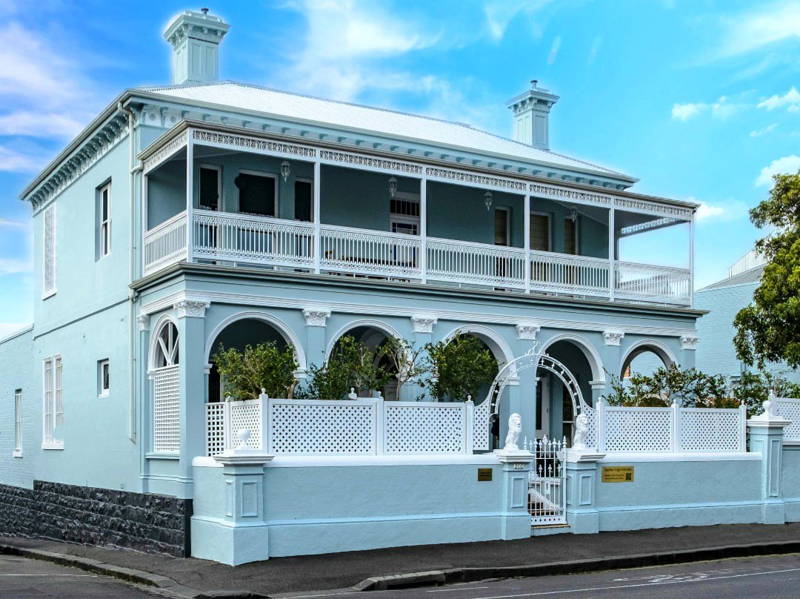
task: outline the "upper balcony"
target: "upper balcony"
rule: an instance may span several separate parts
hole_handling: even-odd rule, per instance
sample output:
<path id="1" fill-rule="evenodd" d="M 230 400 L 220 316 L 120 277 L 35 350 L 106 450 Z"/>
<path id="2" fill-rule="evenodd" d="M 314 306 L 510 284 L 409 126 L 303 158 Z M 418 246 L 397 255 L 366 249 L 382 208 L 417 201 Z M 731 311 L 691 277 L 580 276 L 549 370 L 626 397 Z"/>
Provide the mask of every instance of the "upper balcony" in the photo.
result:
<path id="1" fill-rule="evenodd" d="M 143 154 L 145 215 L 142 272 L 145 276 L 178 261 L 231 264 L 508 291 L 688 306 L 692 303 L 692 205 L 602 190 L 595 191 L 499 174 L 460 170 L 427 163 L 264 138 L 191 126 L 176 129 Z"/>

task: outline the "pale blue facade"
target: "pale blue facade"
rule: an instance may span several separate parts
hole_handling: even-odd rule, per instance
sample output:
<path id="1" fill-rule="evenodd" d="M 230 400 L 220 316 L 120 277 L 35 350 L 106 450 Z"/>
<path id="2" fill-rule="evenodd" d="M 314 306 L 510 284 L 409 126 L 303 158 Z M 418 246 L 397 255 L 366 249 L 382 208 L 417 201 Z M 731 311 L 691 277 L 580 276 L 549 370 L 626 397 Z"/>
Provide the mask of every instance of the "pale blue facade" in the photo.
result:
<path id="1" fill-rule="evenodd" d="M 458 332 L 475 335 L 489 347 L 500 366 L 526 353 L 534 343 L 564 363 L 575 376 L 589 405 L 608 390 L 609 379 L 643 351 L 654 351 L 664 362 L 693 367 L 699 311 L 691 306 L 691 248 L 687 270 L 621 261 L 616 245 L 620 238 L 669 225 L 692 227 L 694 205 L 630 193 L 631 177 L 484 133 L 486 148 L 469 140 L 480 132 L 438 121 L 206 80 L 200 84 L 124 91 L 22 194 L 32 204 L 37 288 L 32 329 L 0 343 L 0 484 L 30 488 L 36 480 L 195 499 L 198 555 L 220 558 L 198 539 L 211 534 L 219 507 L 221 469 L 192 463 L 206 454 L 205 404 L 215 398 L 210 357 L 226 327 L 245 319 L 266 323 L 267 335 L 295 348 L 301 383 L 309 366 L 322 364 L 338 338 L 355 329 L 400 337 L 418 345 L 448 339 Z M 385 546 L 381 531 L 363 524 L 370 519 L 410 517 L 396 544 L 512 538 L 530 533 L 512 470 L 494 463 L 494 483 L 478 485 L 456 513 L 442 514 L 408 474 L 413 468 L 420 485 L 446 480 L 456 491 L 485 457 L 453 466 L 404 467 L 390 473 L 392 485 L 407 488 L 418 515 L 405 517 L 395 498 L 369 495 L 386 509 L 372 515 L 358 503 L 326 516 L 342 525 L 321 531 L 337 538 L 353 521 L 353 546 L 318 543 L 321 529 L 306 528 L 299 537 L 290 535 L 292 519 L 325 520 L 312 497 L 303 516 L 292 503 L 293 473 L 320 490 L 320 479 L 340 480 L 338 470 L 275 469 L 269 503 L 259 518 L 275 521 L 267 556 Z M 499 414 L 521 413 L 525 438 L 570 436 L 572 423 L 559 381 L 551 379 L 537 396 L 535 375 L 527 372 L 505 390 Z M 159 450 L 154 431 L 154 379 L 158 336 L 169 321 L 177 332 L 179 414 L 175 450 Z M 44 360 L 60 356 L 63 424 L 58 426 L 56 447 L 46 439 Z M 256 216 L 241 214 L 241 175 L 270 175 L 276 203 Z M 322 102 L 343 120 L 318 121 L 278 110 L 286 103 Z M 203 168 L 219 173 L 216 210 L 201 209 Z M 22 454 L 13 458 L 14 395 L 19 388 L 23 395 Z M 297 181 L 309 182 L 311 221 L 298 221 Z M 354 126 L 361 112 L 389 123 L 384 129 Z M 342 470 L 361 486 L 375 477 L 366 467 Z M 394 194 L 414 205 L 412 217 L 392 212 Z M 410 138 L 400 131 L 416 119 L 431 125 Z M 111 388 L 101 389 L 100 363 L 108 360 Z M 390 236 L 395 223 L 418 227 L 406 237 Z M 435 252 L 450 239 L 461 243 L 445 258 Z M 48 263 L 55 273 L 54 289 L 44 291 Z M 107 216 L 102 214 L 102 188 L 111 187 Z M 44 231 L 46 211 L 54 209 L 54 231 Z M 111 251 L 102 256 L 102 231 L 108 231 Z M 275 104 L 256 109 L 249 104 L 268 100 Z M 215 218 L 229 219 L 231 235 Z M 435 516 L 443 527 L 427 528 Z M 399 255 L 406 239 L 414 246 Z"/>

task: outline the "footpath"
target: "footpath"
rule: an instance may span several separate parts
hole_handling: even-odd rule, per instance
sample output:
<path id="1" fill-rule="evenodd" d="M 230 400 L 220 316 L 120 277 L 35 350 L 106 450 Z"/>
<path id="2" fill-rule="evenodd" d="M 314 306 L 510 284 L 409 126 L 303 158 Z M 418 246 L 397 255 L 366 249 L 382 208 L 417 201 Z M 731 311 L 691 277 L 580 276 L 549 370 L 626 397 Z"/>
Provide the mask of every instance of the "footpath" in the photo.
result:
<path id="1" fill-rule="evenodd" d="M 451 583 L 501 577 L 551 575 L 770 554 L 800 553 L 800 522 L 782 525 L 725 525 L 601 533 L 593 535 L 558 534 L 521 540 L 406 547 L 311 556 L 276 558 L 261 562 L 232 567 L 193 558 L 177 558 L 122 549 L 93 547 L 47 540 L 0 536 L 0 553 L 13 554 L 48 560 L 115 577 L 148 588 L 158 595 L 183 599 L 272 597 L 293 594 L 321 596 L 343 592 L 366 591 Z"/>

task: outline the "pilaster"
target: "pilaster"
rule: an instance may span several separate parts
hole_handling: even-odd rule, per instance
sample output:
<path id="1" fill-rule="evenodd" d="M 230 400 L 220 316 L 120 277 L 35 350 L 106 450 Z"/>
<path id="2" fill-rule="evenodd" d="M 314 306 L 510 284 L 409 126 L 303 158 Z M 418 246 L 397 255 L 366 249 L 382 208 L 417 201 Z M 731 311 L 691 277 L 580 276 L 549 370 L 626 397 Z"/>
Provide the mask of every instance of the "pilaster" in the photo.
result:
<path id="1" fill-rule="evenodd" d="M 598 470 L 598 461 L 602 459 L 605 455 L 591 451 L 568 450 L 566 464 L 567 504 L 567 520 L 573 534 L 592 534 L 600 532 L 599 513 L 597 509 L 596 499 Z"/>
<path id="2" fill-rule="evenodd" d="M 327 328 L 327 321 L 331 314 L 331 310 L 326 308 L 306 308 L 302 310 L 306 326 L 306 348 L 308 365 L 322 366 L 326 360 Z"/>
<path id="3" fill-rule="evenodd" d="M 527 538 L 531 536 L 531 518 L 528 508 L 528 484 L 529 474 L 534 457 L 532 453 L 527 451 L 508 451 L 502 450 L 495 453 L 502 466 L 503 498 L 503 516 L 501 522 L 500 539 L 507 540 Z"/>
<path id="4" fill-rule="evenodd" d="M 777 412 L 775 402 L 771 399 L 764 402 L 764 412 L 760 415 L 749 419 L 747 423 L 748 429 L 750 451 L 761 453 L 761 480 L 762 522 L 766 524 L 780 524 L 785 523 L 785 506 L 782 494 L 781 483 L 784 429 L 791 422 L 782 418 Z"/>

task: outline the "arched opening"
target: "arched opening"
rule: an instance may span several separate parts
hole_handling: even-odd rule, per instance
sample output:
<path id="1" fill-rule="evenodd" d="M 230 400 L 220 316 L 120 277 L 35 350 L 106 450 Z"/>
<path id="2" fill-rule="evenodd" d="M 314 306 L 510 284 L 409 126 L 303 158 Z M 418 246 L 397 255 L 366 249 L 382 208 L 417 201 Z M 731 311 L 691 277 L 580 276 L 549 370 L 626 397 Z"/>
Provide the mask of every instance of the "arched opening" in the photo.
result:
<path id="1" fill-rule="evenodd" d="M 459 335 L 474 338 L 480 344 L 481 348 L 489 351 L 495 359 L 495 367 L 491 377 L 488 381 L 481 385 L 477 393 L 473 398 L 476 405 L 480 405 L 488 395 L 493 381 L 500 369 L 506 362 L 506 357 L 499 348 L 494 339 L 488 337 L 480 332 L 474 331 L 463 331 L 456 333 Z M 462 400 L 465 398 L 446 398 L 450 400 Z M 500 392 L 503 390 L 499 389 L 496 391 Z"/>
<path id="2" fill-rule="evenodd" d="M 620 377 L 624 380 L 628 379 L 634 374 L 640 374 L 648 376 L 655 372 L 658 368 L 665 367 L 669 368 L 676 363 L 674 358 L 666 348 L 653 342 L 642 342 L 639 344 L 635 345 L 629 349 L 622 362 L 620 373 Z"/>
<path id="3" fill-rule="evenodd" d="M 179 346 L 178 331 L 175 323 L 171 320 L 166 320 L 157 328 L 157 332 L 154 337 L 153 346 L 151 353 L 151 370 L 174 366 L 179 364 Z"/>
<path id="4" fill-rule="evenodd" d="M 209 360 L 210 366 L 208 378 L 208 403 L 218 402 L 224 399 L 224 385 L 218 369 L 212 358 L 217 351 L 222 347 L 226 349 L 234 348 L 243 351 L 247 345 L 255 346 L 262 343 L 274 342 L 279 350 L 283 350 L 290 344 L 284 335 L 278 328 L 268 321 L 254 317 L 247 317 L 232 321 L 216 334 L 209 347 Z"/>
<path id="5" fill-rule="evenodd" d="M 388 373 L 390 377 L 387 383 L 380 389 L 360 390 L 358 394 L 366 396 L 379 391 L 385 400 L 392 401 L 398 400 L 398 383 L 397 376 L 398 370 L 396 364 L 384 350 L 386 345 L 390 339 L 398 337 L 390 328 L 371 324 L 361 324 L 345 330 L 338 335 L 335 342 L 330 347 L 329 356 L 336 351 L 338 345 L 343 337 L 352 337 L 356 342 L 364 345 L 374 356 L 374 365 Z"/>
<path id="6" fill-rule="evenodd" d="M 576 413 L 572 394 L 559 378 L 552 373 L 540 368 L 537 372 L 536 407 L 536 429 L 537 437 L 547 436 L 551 438 L 572 437 Z M 546 353 L 556 359 L 570 371 L 577 381 L 584 399 L 588 405 L 592 404 L 591 383 L 594 372 L 598 365 L 593 365 L 587 357 L 587 349 L 570 339 L 562 339 L 554 342 L 546 348 Z"/>

